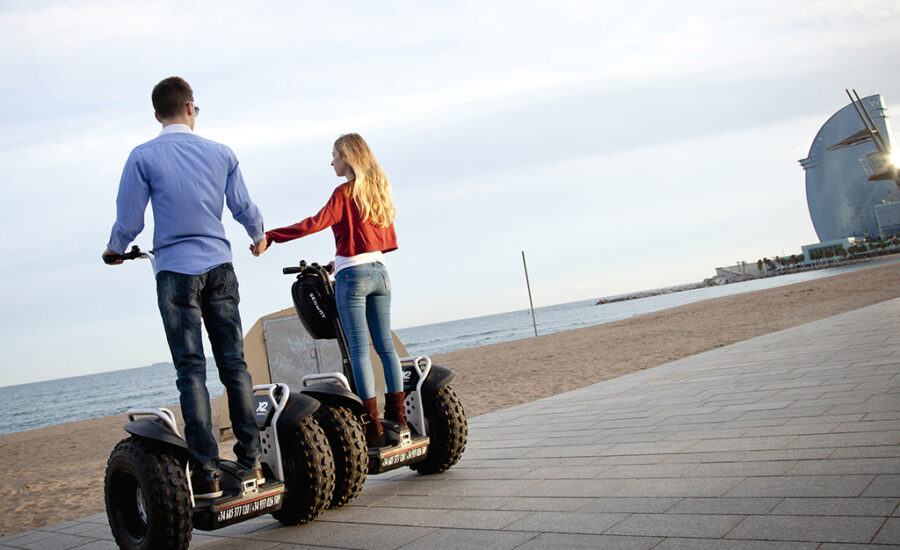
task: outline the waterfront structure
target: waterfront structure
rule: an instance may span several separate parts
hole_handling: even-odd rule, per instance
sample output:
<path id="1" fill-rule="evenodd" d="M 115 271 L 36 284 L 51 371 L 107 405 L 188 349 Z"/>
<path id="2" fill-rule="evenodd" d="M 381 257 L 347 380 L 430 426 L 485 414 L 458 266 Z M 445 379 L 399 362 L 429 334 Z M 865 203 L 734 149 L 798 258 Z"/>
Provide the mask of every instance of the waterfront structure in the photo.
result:
<path id="1" fill-rule="evenodd" d="M 806 173 L 806 188 L 809 213 L 819 240 L 823 242 L 834 241 L 852 237 L 856 239 L 877 238 L 900 233 L 900 189 L 895 181 L 896 169 L 890 161 L 892 134 L 882 95 L 876 94 L 851 102 L 829 118 L 818 132 L 812 144 L 807 158 L 799 161 Z"/>
<path id="2" fill-rule="evenodd" d="M 830 241 L 823 241 L 819 243 L 802 246 L 802 253 L 804 258 L 804 262 L 810 262 L 824 258 L 841 257 L 842 251 L 845 256 L 847 251 L 855 244 L 856 240 L 852 237 L 849 237 Z"/>

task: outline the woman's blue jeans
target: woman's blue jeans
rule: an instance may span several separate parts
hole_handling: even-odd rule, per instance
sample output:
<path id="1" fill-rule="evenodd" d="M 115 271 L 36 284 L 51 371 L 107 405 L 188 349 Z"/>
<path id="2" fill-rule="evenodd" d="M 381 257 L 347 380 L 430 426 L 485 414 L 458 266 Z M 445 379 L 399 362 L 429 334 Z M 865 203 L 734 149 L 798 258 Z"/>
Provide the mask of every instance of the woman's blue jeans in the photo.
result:
<path id="1" fill-rule="evenodd" d="M 386 267 L 379 262 L 343 268 L 335 276 L 335 297 L 341 324 L 347 337 L 357 394 L 364 400 L 375 397 L 375 382 L 370 357 L 368 332 L 371 336 L 372 343 L 383 365 L 387 392 L 403 392 L 403 375 L 398 355 L 394 348 L 390 326 L 391 283 Z"/>
<path id="2" fill-rule="evenodd" d="M 261 449 L 252 396 L 252 382 L 244 359 L 242 326 L 238 308 L 239 298 L 238 283 L 231 263 L 225 263 L 201 275 L 186 275 L 163 270 L 156 275 L 158 302 L 168 342 L 175 366 L 183 418 L 185 422 L 185 438 L 190 450 L 192 467 L 195 474 L 203 473 L 210 475 L 218 471 L 218 448 L 212 432 L 210 402 L 206 382 L 206 358 L 202 347 L 201 318 L 206 327 L 221 381 L 226 389 L 232 429 L 237 441 L 234 448 L 239 463 L 251 469 L 259 464 Z"/>

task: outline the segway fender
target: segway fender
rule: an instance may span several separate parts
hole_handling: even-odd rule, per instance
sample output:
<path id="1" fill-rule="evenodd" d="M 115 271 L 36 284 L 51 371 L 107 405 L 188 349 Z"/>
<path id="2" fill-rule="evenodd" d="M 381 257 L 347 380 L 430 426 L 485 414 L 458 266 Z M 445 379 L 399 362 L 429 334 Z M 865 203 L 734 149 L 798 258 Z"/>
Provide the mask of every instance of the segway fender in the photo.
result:
<path id="1" fill-rule="evenodd" d="M 366 411 L 363 406 L 362 401 L 357 395 L 341 385 L 329 382 L 322 382 L 305 386 L 301 389 L 301 393 L 311 396 L 321 403 L 331 406 L 342 407 L 346 407 L 356 414 L 361 414 Z"/>
<path id="2" fill-rule="evenodd" d="M 178 454 L 179 458 L 187 458 L 189 452 L 188 447 L 185 441 L 168 427 L 153 419 L 148 417 L 143 417 L 132 421 L 124 426 L 125 431 L 133 435 L 144 439 L 158 442 L 173 448 Z"/>
<path id="3" fill-rule="evenodd" d="M 295 392 L 291 392 L 287 403 L 281 412 L 278 421 L 278 429 L 287 431 L 294 427 L 304 418 L 310 415 L 317 410 L 320 405 L 319 401 L 310 396 Z"/>
<path id="4" fill-rule="evenodd" d="M 450 369 L 436 365 L 432 365 L 430 372 L 422 387 L 424 400 L 431 400 L 441 389 L 449 384 L 455 376 L 455 372 Z M 414 391 L 418 382 L 418 376 L 413 367 L 404 367 L 404 388 L 406 392 Z"/>

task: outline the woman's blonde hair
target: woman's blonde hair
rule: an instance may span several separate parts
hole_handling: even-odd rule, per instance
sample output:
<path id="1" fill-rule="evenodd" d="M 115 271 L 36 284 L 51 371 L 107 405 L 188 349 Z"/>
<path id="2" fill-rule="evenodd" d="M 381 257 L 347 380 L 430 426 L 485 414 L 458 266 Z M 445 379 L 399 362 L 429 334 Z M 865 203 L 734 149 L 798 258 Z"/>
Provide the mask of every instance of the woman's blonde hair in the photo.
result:
<path id="1" fill-rule="evenodd" d="M 348 196 L 353 199 L 359 210 L 363 219 L 379 227 L 387 227 L 392 223 L 396 213 L 393 203 L 390 184 L 386 174 L 380 166 L 364 139 L 358 134 L 353 133 L 340 136 L 333 145 L 335 149 L 354 172 L 354 179 L 348 184 Z"/>

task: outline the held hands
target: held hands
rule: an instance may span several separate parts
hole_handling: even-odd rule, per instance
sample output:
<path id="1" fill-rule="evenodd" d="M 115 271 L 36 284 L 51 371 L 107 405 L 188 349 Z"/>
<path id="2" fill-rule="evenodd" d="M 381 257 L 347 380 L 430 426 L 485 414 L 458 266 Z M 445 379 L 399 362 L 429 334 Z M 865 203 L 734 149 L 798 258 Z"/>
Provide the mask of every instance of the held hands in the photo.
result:
<path id="1" fill-rule="evenodd" d="M 257 242 L 250 245 L 250 250 L 253 255 L 257 257 L 264 253 L 268 247 L 267 240 L 268 239 L 264 238 Z"/>

